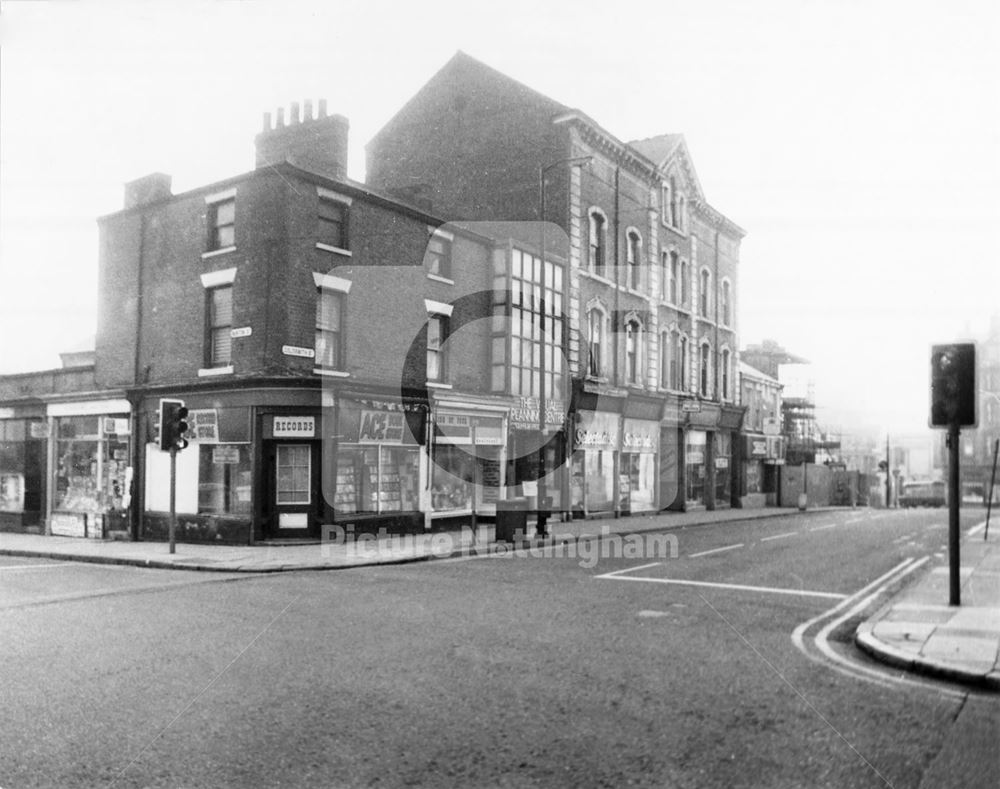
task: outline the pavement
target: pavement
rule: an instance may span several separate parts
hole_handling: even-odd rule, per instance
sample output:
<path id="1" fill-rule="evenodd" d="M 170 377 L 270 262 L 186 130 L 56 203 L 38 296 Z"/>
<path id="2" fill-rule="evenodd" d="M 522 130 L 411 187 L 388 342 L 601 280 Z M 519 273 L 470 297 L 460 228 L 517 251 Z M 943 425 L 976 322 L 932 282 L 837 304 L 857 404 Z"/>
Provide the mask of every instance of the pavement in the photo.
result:
<path id="1" fill-rule="evenodd" d="M 960 606 L 950 606 L 950 568 L 947 554 L 936 554 L 912 582 L 897 591 L 884 606 L 856 629 L 855 640 L 859 647 L 881 661 L 905 669 L 1000 692 L 1000 522 L 994 517 L 986 540 L 982 523 L 968 532 L 960 544 Z"/>
<path id="2" fill-rule="evenodd" d="M 173 554 L 164 542 L 103 541 L 26 534 L 0 533 L 0 555 L 32 557 L 155 568 L 240 573 L 266 573 L 309 570 L 329 570 L 508 552 L 518 547 L 538 547 L 711 524 L 827 512 L 838 508 L 810 508 L 804 512 L 788 508 L 762 508 L 670 513 L 566 522 L 550 522 L 546 538 L 531 537 L 515 545 L 494 541 L 494 526 L 418 535 L 388 536 L 331 534 L 327 540 L 308 543 L 280 544 L 263 543 L 247 546 L 177 543 Z M 879 660 L 895 666 L 1000 692 L 1000 523 L 994 522 L 987 541 L 981 524 L 964 538 L 961 547 L 961 606 L 949 606 L 949 572 L 947 555 L 933 556 L 921 573 L 914 573 L 908 585 L 894 591 L 888 603 L 858 627 L 854 638 L 858 646 Z"/>

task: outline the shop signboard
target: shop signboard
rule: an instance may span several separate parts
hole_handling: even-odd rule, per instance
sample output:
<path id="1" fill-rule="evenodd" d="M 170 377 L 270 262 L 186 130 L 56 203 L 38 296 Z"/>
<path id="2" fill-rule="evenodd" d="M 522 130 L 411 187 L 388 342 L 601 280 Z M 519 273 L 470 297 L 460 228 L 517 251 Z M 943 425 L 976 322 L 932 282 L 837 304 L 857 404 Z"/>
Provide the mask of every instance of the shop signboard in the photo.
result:
<path id="1" fill-rule="evenodd" d="M 368 409 L 361 409 L 359 429 L 357 443 L 400 444 L 404 443 L 405 427 L 405 414 L 400 411 L 391 411 Z"/>
<path id="2" fill-rule="evenodd" d="M 49 424 L 45 421 L 33 421 L 29 423 L 30 425 L 30 436 L 34 439 L 45 439 L 49 437 Z"/>
<path id="3" fill-rule="evenodd" d="M 130 421 L 128 418 L 106 417 L 102 419 L 102 429 L 104 435 L 131 435 Z"/>
<path id="4" fill-rule="evenodd" d="M 219 439 L 218 424 L 218 409 L 195 409 L 190 411 L 187 419 L 189 426 L 187 437 L 202 443 L 218 443 Z"/>
<path id="5" fill-rule="evenodd" d="M 516 405 L 510 410 L 510 428 L 524 430 L 539 429 L 539 399 L 534 397 L 521 397 Z M 562 426 L 566 411 L 564 402 L 558 398 L 548 398 L 545 405 L 545 424 L 553 426 Z"/>
<path id="6" fill-rule="evenodd" d="M 623 428 L 621 444 L 622 451 L 637 453 L 655 453 L 658 448 L 660 428 L 658 422 L 652 422 L 644 420 L 625 418 Z"/>
<path id="7" fill-rule="evenodd" d="M 748 458 L 755 459 L 762 459 L 767 457 L 768 453 L 768 442 L 765 437 L 755 436 L 746 436 L 746 453 Z"/>
<path id="8" fill-rule="evenodd" d="M 619 426 L 619 415 L 614 413 L 594 411 L 583 411 L 578 413 L 577 424 L 574 437 L 576 447 L 580 449 L 611 450 L 618 450 L 620 445 Z"/>
<path id="9" fill-rule="evenodd" d="M 310 438 L 315 437 L 315 416 L 273 416 L 273 438 Z"/>
<path id="10" fill-rule="evenodd" d="M 716 457 L 715 460 L 715 469 L 727 469 L 729 466 L 729 457 Z"/>

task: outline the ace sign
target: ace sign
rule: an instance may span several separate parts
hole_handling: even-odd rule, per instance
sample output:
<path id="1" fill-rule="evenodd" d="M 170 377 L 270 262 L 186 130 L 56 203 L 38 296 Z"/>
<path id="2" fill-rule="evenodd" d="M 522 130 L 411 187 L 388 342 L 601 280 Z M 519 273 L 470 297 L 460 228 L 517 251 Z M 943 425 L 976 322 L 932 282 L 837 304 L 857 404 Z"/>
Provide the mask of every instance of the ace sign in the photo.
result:
<path id="1" fill-rule="evenodd" d="M 358 443 L 375 443 L 398 444 L 403 443 L 405 424 L 404 414 L 401 412 L 363 409 L 361 414 Z"/>

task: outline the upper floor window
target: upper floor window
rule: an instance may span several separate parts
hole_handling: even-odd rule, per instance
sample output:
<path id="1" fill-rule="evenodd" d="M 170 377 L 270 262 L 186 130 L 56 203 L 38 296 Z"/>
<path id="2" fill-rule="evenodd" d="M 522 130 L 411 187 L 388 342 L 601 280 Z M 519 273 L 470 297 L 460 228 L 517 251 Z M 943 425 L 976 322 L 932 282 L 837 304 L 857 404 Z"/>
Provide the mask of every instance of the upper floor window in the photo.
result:
<path id="1" fill-rule="evenodd" d="M 316 308 L 315 350 L 315 359 L 318 367 L 331 370 L 343 370 L 343 305 L 344 293 L 319 287 Z"/>
<path id="2" fill-rule="evenodd" d="M 625 345 L 626 379 L 629 384 L 641 384 L 642 366 L 641 327 L 637 320 L 630 320 L 626 323 L 625 332 Z"/>
<path id="3" fill-rule="evenodd" d="M 319 201 L 317 223 L 317 242 L 339 249 L 348 249 L 348 242 L 347 229 L 349 205 L 342 201 L 320 195 Z"/>
<path id="4" fill-rule="evenodd" d="M 673 179 L 671 178 L 662 184 L 661 191 L 661 217 L 663 222 L 669 225 L 673 225 L 672 214 L 674 201 L 673 186 Z"/>
<path id="5" fill-rule="evenodd" d="M 544 267 L 540 258 L 516 248 L 512 252 L 509 318 L 510 334 L 510 393 L 521 396 L 539 396 L 542 385 L 547 396 L 557 398 L 564 396 L 564 309 L 563 304 L 564 268 L 551 260 L 545 260 Z M 544 365 L 544 382 L 542 376 Z"/>
<path id="6" fill-rule="evenodd" d="M 659 383 L 661 388 L 671 388 L 672 384 L 672 347 L 671 337 L 669 333 L 665 331 L 660 334 L 659 348 L 660 364 L 660 379 Z"/>
<path id="7" fill-rule="evenodd" d="M 600 211 L 592 209 L 589 215 L 589 240 L 590 262 L 592 270 L 600 276 L 606 276 L 606 219 Z"/>
<path id="8" fill-rule="evenodd" d="M 725 400 L 732 400 L 731 381 L 731 352 L 727 349 L 723 349 L 721 356 L 720 366 L 721 388 L 721 397 Z"/>
<path id="9" fill-rule="evenodd" d="M 676 200 L 677 204 L 677 209 L 676 226 L 679 230 L 684 231 L 686 230 L 686 198 L 682 195 L 678 195 Z"/>
<path id="10" fill-rule="evenodd" d="M 592 308 L 588 314 L 588 375 L 600 378 L 603 374 L 603 351 L 605 331 L 605 318 L 602 312 Z"/>
<path id="11" fill-rule="evenodd" d="M 206 295 L 206 367 L 226 367 L 232 363 L 232 341 L 231 334 L 233 319 L 233 288 L 231 284 L 208 289 Z"/>
<path id="12" fill-rule="evenodd" d="M 208 203 L 208 226 L 209 230 L 208 247 L 209 251 L 219 250 L 235 246 L 235 196 Z"/>
<path id="13" fill-rule="evenodd" d="M 706 269 L 702 269 L 700 273 L 699 284 L 699 315 L 703 317 L 709 317 L 710 306 L 711 280 L 710 272 Z"/>
<path id="14" fill-rule="evenodd" d="M 679 391 L 683 391 L 687 387 L 688 369 L 688 341 L 686 337 L 678 332 L 674 332 L 675 344 L 675 354 L 672 360 L 672 373 L 671 378 L 672 384 L 672 388 Z"/>
<path id="15" fill-rule="evenodd" d="M 669 254 L 670 259 L 669 288 L 670 286 L 669 297 L 670 302 L 674 304 L 678 304 L 679 290 L 679 281 L 680 277 L 679 266 L 679 257 L 677 251 L 671 251 Z"/>
<path id="16" fill-rule="evenodd" d="M 448 234 L 436 232 L 431 235 L 428 241 L 426 256 L 428 274 L 444 278 L 452 278 L 452 237 Z"/>
<path id="17" fill-rule="evenodd" d="M 721 297 L 721 318 L 723 325 L 732 326 L 732 318 L 731 285 L 728 280 L 724 280 L 722 284 Z"/>
<path id="18" fill-rule="evenodd" d="M 449 320 L 447 316 L 440 314 L 433 314 L 427 317 L 427 341 L 426 376 L 428 381 L 443 382 L 447 374 L 447 362 L 445 345 L 448 335 L 448 326 Z"/>
<path id="19" fill-rule="evenodd" d="M 641 238 L 636 230 L 629 230 L 627 234 L 626 243 L 626 285 L 629 289 L 638 290 L 640 286 L 641 274 Z"/>
<path id="20" fill-rule="evenodd" d="M 679 301 L 675 303 L 683 309 L 690 310 L 690 281 L 689 264 L 682 260 L 680 263 L 680 282 L 678 290 Z"/>
<path id="21" fill-rule="evenodd" d="M 708 343 L 704 343 L 700 346 L 699 353 L 699 392 L 702 397 L 708 397 L 710 393 L 710 388 L 711 376 L 710 372 L 711 356 L 711 349 Z"/>

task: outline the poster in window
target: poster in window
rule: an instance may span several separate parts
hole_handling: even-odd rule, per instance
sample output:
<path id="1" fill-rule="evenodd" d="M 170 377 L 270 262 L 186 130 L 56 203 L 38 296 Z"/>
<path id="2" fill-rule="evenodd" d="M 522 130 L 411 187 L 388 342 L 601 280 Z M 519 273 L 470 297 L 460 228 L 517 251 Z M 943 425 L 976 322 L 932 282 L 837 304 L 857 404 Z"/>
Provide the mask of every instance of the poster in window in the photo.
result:
<path id="1" fill-rule="evenodd" d="M 24 475 L 19 473 L 0 473 L 0 511 L 17 512 L 23 511 L 24 505 Z"/>

